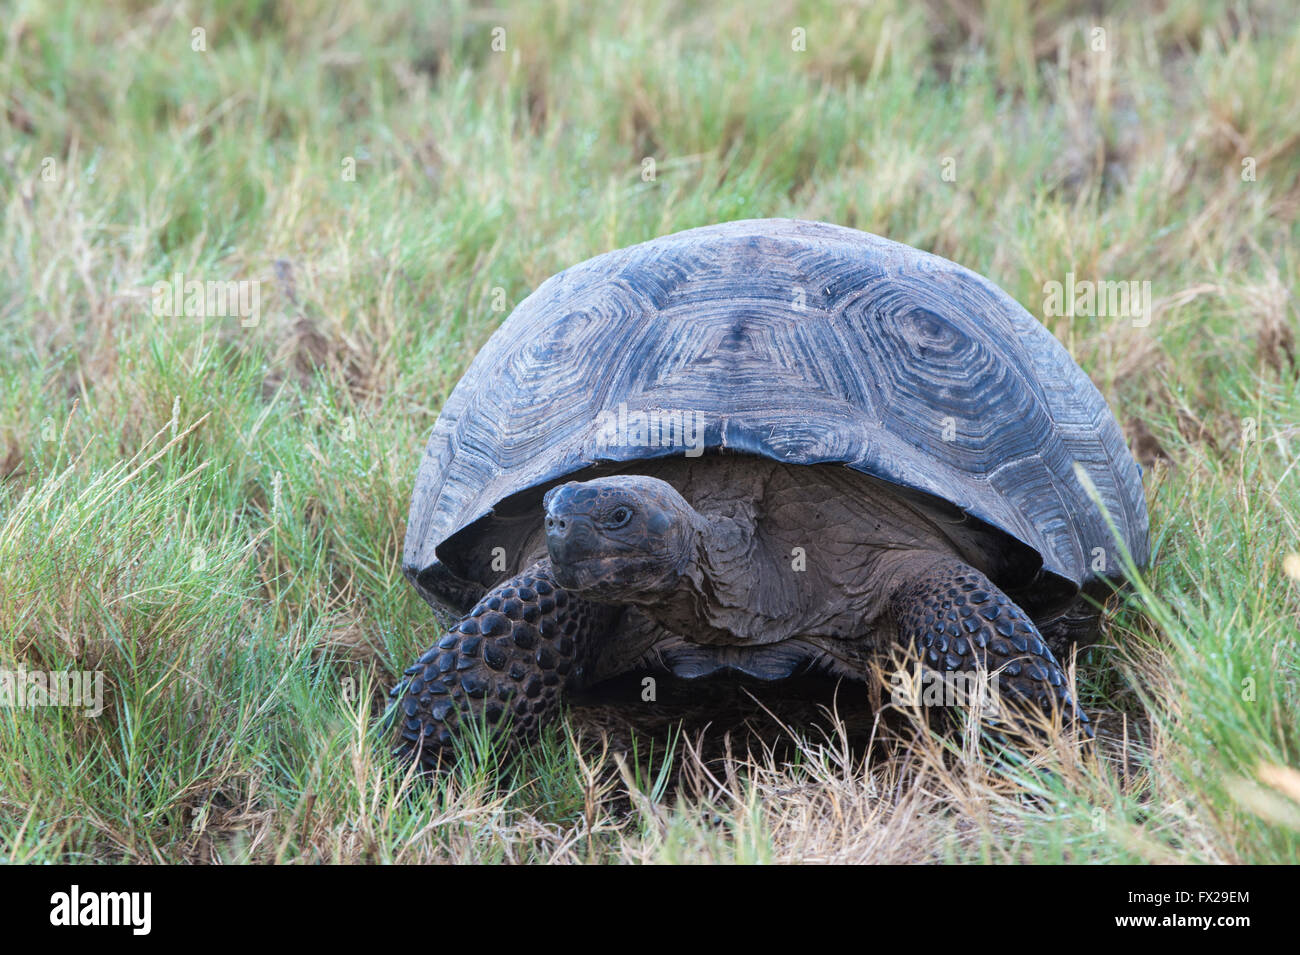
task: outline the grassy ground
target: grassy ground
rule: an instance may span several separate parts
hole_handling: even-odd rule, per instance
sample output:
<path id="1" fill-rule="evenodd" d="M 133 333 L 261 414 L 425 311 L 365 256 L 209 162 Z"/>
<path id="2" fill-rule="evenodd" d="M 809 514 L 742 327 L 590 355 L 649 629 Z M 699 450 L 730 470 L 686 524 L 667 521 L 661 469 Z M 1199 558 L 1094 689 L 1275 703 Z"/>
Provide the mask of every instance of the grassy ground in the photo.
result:
<path id="1" fill-rule="evenodd" d="M 491 9 L 461 4 L 0 2 L 0 668 L 103 671 L 104 714 L 0 708 L 0 855 L 19 861 L 1295 861 L 1300 832 L 1300 555 L 1300 399 L 1294 341 L 1300 210 L 1300 29 L 1288 4 L 1163 1 L 1119 5 L 1023 0 L 772 4 L 764 14 L 655 0 Z M 1058 741 L 1016 762 L 992 760 L 970 745 L 882 724 L 869 756 L 833 727 L 765 731 L 720 737 L 664 724 L 630 737 L 598 709 L 582 711 L 519 763 L 470 758 L 436 789 L 403 778 L 369 730 L 387 684 L 438 632 L 398 567 L 414 466 L 443 399 L 505 313 L 549 274 L 598 252 L 721 219 L 793 215 L 854 226 L 937 252 L 986 274 L 1042 318 L 1047 281 L 1150 281 L 1157 311 L 1149 325 L 1108 317 L 1046 318 L 1113 405 L 1146 469 L 1156 563 L 1078 668 L 1083 699 L 1123 739 L 1090 756 Z M 259 282 L 260 320 L 156 316 L 150 288 L 180 272 L 186 279 Z"/>

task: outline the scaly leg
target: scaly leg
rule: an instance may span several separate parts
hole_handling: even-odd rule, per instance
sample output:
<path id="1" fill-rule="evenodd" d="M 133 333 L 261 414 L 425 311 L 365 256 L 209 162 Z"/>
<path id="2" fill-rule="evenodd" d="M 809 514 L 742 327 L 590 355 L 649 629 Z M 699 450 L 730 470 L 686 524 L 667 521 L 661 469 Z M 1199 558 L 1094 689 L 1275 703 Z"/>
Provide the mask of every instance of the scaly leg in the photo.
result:
<path id="1" fill-rule="evenodd" d="M 449 754 L 461 723 L 482 720 L 490 730 L 508 723 L 511 738 L 531 738 L 557 713 L 563 693 L 579 687 L 590 643 L 607 633 L 616 616 L 617 609 L 579 599 L 555 583 L 548 560 L 542 560 L 485 595 L 474 609 L 405 672 L 407 678 L 390 692 L 396 703 L 400 738 L 394 754 L 404 758 L 418 758 L 425 769 L 432 769 Z"/>
<path id="2" fill-rule="evenodd" d="M 998 693 L 1010 701 L 1031 704 L 1049 713 L 1059 709 L 1067 719 L 1073 719 L 1090 738 L 1094 734 L 1089 719 L 1070 696 L 1065 674 L 1030 618 L 983 574 L 956 558 L 936 556 L 931 559 L 918 557 L 907 565 L 908 574 L 891 596 L 891 609 L 901 643 L 928 667 L 941 672 L 986 670 Z"/>

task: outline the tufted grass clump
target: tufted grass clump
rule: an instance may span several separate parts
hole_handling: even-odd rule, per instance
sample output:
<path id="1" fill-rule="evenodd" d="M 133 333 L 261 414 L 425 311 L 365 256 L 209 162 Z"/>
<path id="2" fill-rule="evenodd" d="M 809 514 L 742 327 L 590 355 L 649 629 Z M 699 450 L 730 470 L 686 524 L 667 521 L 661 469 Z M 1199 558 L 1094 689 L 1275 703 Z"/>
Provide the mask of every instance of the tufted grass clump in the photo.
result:
<path id="1" fill-rule="evenodd" d="M 1152 0 L 1108 12 L 1075 0 L 840 4 L 789 0 L 756 18 L 748 7 L 664 1 L 559 5 L 202 3 L 174 8 L 9 0 L 0 32 L 0 670 L 100 673 L 103 709 L 0 706 L 0 859 L 31 862 L 1294 862 L 1300 848 L 1300 376 L 1294 291 L 1300 230 L 1300 28 L 1287 4 Z M 587 699 L 522 755 L 478 739 L 438 781 L 420 781 L 391 760 L 379 722 L 400 671 L 439 636 L 440 622 L 400 575 L 400 557 L 415 466 L 440 408 L 473 355 L 512 308 L 550 274 L 595 254 L 691 226 L 758 216 L 801 216 L 864 229 L 950 257 L 990 277 L 1048 325 L 1107 397 L 1144 469 L 1156 560 L 1108 610 L 1101 642 L 1074 661 L 1080 698 L 1100 724 L 1096 747 L 1054 736 L 999 750 L 958 721 L 947 731 L 827 693 L 820 708 L 769 695 L 636 713 Z M 1153 307 L 1145 315 L 1048 314 L 1047 286 L 1068 280 L 1150 282 Z M 156 282 L 239 283 L 256 312 L 191 315 L 156 308 Z"/>

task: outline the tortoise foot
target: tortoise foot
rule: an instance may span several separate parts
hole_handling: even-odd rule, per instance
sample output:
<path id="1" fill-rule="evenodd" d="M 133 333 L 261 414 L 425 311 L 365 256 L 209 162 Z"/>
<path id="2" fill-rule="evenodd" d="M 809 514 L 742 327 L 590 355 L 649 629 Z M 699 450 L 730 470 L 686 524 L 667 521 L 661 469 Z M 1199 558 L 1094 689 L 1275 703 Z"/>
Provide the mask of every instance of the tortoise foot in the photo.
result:
<path id="1" fill-rule="evenodd" d="M 554 582 L 548 561 L 543 560 L 491 591 L 412 666 L 403 671 L 406 678 L 389 693 L 396 705 L 398 739 L 393 754 L 404 759 L 416 759 L 429 771 L 454 758 L 454 747 L 472 726 L 479 726 L 491 737 L 501 737 L 508 743 L 533 737 L 558 712 L 563 693 L 580 685 L 585 651 L 592 637 L 608 629 L 613 611 L 577 598 Z"/>
<path id="2" fill-rule="evenodd" d="M 1054 716 L 1058 714 L 1090 738 L 1095 735 L 1088 717 L 1073 699 L 1063 670 L 1029 616 L 983 574 L 956 558 L 938 558 L 924 566 L 893 593 L 890 607 L 898 626 L 898 639 L 930 672 L 984 674 L 991 714 L 997 717 L 1006 711 L 1005 702 L 1017 708 L 1031 706 Z"/>

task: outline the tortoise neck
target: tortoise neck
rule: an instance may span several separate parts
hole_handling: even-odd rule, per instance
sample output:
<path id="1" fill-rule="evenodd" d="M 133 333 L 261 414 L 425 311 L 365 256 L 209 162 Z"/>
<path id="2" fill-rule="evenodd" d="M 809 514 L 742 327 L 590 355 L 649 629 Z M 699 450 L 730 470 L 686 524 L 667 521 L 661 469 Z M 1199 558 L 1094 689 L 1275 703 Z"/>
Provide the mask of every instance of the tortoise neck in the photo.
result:
<path id="1" fill-rule="evenodd" d="M 734 589 L 732 578 L 741 572 L 753 548 L 753 522 L 738 522 L 731 518 L 707 518 L 696 513 L 695 532 L 684 557 L 672 576 L 652 595 L 632 601 L 668 630 L 700 642 L 734 643 L 745 638 L 717 616 L 717 609 L 727 603 L 723 595 Z"/>

